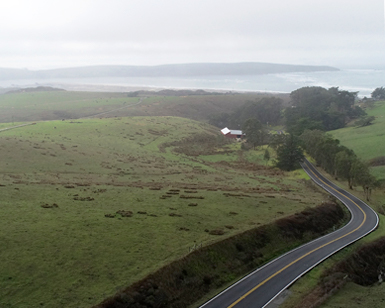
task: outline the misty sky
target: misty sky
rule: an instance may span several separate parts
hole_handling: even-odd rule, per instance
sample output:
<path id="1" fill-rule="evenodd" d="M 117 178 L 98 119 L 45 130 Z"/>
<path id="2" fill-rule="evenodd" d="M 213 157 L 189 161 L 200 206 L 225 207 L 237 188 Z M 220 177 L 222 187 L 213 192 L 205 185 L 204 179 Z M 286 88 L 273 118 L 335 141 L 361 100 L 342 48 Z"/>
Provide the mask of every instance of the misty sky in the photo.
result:
<path id="1" fill-rule="evenodd" d="M 228 0 L 65 0 L 61 1 L 51 0 L 2 1 L 0 8 L 0 67 L 7 67 L 35 69 L 105 64 L 140 65 L 152 65 L 174 63 L 205 62 L 261 62 L 327 65 L 342 67 L 385 67 L 384 0 Z"/>

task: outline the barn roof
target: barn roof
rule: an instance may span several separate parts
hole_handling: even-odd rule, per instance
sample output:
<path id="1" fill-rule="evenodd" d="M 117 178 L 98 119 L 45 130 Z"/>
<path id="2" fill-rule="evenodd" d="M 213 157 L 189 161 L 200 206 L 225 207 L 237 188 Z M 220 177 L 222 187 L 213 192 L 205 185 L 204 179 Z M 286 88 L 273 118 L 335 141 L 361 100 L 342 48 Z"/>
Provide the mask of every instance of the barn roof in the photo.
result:
<path id="1" fill-rule="evenodd" d="M 243 134 L 242 130 L 230 130 L 230 133 L 233 135 L 242 135 Z"/>
<path id="2" fill-rule="evenodd" d="M 221 130 L 221 131 L 223 135 L 226 135 L 231 132 L 227 127 L 226 127 Z"/>
<path id="3" fill-rule="evenodd" d="M 221 130 L 221 131 L 223 135 L 229 135 L 227 134 L 234 135 L 243 135 L 243 134 L 242 130 L 231 130 L 226 127 Z"/>

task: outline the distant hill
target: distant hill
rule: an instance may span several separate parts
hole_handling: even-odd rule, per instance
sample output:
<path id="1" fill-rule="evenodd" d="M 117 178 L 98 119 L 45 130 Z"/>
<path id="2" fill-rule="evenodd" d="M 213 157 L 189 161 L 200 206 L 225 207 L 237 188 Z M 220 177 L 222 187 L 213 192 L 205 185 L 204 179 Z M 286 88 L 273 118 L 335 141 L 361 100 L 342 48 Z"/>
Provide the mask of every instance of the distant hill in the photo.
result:
<path id="1" fill-rule="evenodd" d="M 63 89 L 46 86 L 37 86 L 39 87 L 35 87 L 19 89 L 11 90 L 5 93 L 6 94 L 18 93 L 31 92 L 44 92 L 61 91 L 67 91 Z"/>
<path id="2" fill-rule="evenodd" d="M 210 95 L 217 95 L 232 94 L 234 95 L 239 93 L 235 92 L 228 92 L 224 93 L 218 92 L 210 92 L 203 90 L 187 90 L 189 89 L 180 90 L 164 89 L 166 90 L 154 91 L 142 90 L 130 92 L 128 94 L 129 97 L 146 96 L 189 96 Z"/>
<path id="3" fill-rule="evenodd" d="M 280 73 L 301 72 L 330 71 L 338 71 L 338 68 L 327 66 L 319 66 L 297 65 L 280 64 L 249 62 L 243 63 L 203 63 L 175 64 L 152 66 L 121 66 L 117 65 L 93 66 L 68 68 L 64 68 L 45 70 L 34 70 L 20 69 L 0 68 L 0 80 L 35 79 L 75 78 L 106 77 L 183 77 L 225 75 L 255 75 Z"/>

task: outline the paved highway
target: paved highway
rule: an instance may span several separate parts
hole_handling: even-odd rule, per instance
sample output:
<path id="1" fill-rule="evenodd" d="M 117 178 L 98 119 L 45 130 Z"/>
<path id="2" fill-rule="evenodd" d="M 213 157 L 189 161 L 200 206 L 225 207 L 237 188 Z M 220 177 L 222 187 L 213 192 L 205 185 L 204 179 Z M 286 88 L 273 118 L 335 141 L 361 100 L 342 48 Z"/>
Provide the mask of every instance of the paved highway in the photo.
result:
<path id="1" fill-rule="evenodd" d="M 259 308 L 264 307 L 289 286 L 304 274 L 321 262 L 339 250 L 356 241 L 374 230 L 378 224 L 378 216 L 371 208 L 362 201 L 349 193 L 343 190 L 325 178 L 306 160 L 301 165 L 314 182 L 343 202 L 347 207 L 352 215 L 350 222 L 342 228 L 332 233 L 304 245 L 285 254 L 253 272 L 236 283 L 200 307 L 209 308 Z"/>

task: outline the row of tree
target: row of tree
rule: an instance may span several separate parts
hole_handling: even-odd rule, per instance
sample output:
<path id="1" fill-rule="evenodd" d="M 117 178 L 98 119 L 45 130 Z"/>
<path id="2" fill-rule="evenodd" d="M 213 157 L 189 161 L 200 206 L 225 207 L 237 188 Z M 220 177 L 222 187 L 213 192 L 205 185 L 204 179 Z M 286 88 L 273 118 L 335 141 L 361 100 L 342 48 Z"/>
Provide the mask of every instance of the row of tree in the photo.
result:
<path id="1" fill-rule="evenodd" d="M 377 186 L 377 182 L 374 176 L 371 175 L 368 164 L 367 164 L 357 157 L 354 151 L 340 144 L 339 140 L 335 139 L 331 136 L 319 130 L 307 130 L 299 137 L 302 142 L 302 146 L 306 151 L 310 155 L 315 159 L 317 164 L 330 174 L 334 175 L 337 178 L 347 179 L 350 190 L 355 186 L 362 186 L 367 200 L 369 200 L 372 189 Z"/>
<path id="2" fill-rule="evenodd" d="M 304 157 L 303 151 L 305 151 L 316 160 L 317 165 L 321 167 L 327 172 L 335 177 L 347 180 L 350 190 L 355 186 L 362 186 L 368 201 L 372 190 L 378 184 L 374 176 L 371 175 L 368 164 L 367 164 L 357 157 L 354 151 L 340 144 L 338 140 L 320 130 L 306 130 L 300 137 L 293 134 L 276 134 L 272 135 L 268 134 L 261 123 L 256 119 L 248 119 L 245 123 L 243 129 L 246 134 L 247 142 L 254 147 L 266 144 L 272 149 L 276 151 L 277 156 L 276 165 L 280 169 L 288 171 L 298 169 L 299 163 Z M 270 159 L 270 153 L 266 150 L 264 156 L 265 161 Z"/>
<path id="3" fill-rule="evenodd" d="M 365 111 L 359 107 L 354 105 L 357 96 L 357 92 L 342 91 L 337 87 L 327 89 L 320 87 L 304 87 L 290 93 L 291 103 L 291 107 L 287 108 L 284 113 L 286 128 L 288 132 L 299 136 L 307 129 L 311 130 L 316 129 L 324 131 L 332 130 L 344 127 L 349 121 L 366 115 Z"/>
<path id="4" fill-rule="evenodd" d="M 290 94 L 291 106 L 284 109 L 282 99 L 269 97 L 252 102 L 248 102 L 231 113 L 224 113 L 210 117 L 210 123 L 219 127 L 242 128 L 248 144 L 254 147 L 267 144 L 277 152 L 276 166 L 284 170 L 290 171 L 299 167 L 299 162 L 304 158 L 303 149 L 316 160 L 317 164 L 336 177 L 342 178 L 347 180 L 350 188 L 359 185 L 363 187 L 367 199 L 369 199 L 372 188 L 377 185 L 376 179 L 370 174 L 369 166 L 357 157 L 353 151 L 341 145 L 338 140 L 323 132 L 344 127 L 350 120 L 357 119 L 356 126 L 366 126 L 371 124 L 375 118 L 366 114 L 364 110 L 354 104 L 357 98 L 357 92 L 342 91 L 337 87 L 326 89 L 319 87 L 305 87 L 294 91 Z M 275 135 L 269 134 L 266 124 L 275 125 L 285 123 L 287 134 L 279 134 Z M 385 89 L 381 87 L 373 91 L 372 98 L 381 99 L 385 93 Z M 270 159 L 270 154 L 266 149 L 264 157 L 265 161 Z"/>
<path id="5" fill-rule="evenodd" d="M 233 112 L 227 113 L 222 113 L 209 116 L 209 123 L 220 128 L 227 127 L 234 129 L 240 129 L 248 119 L 252 118 L 257 120 L 265 125 L 274 125 L 281 124 L 282 118 L 283 107 L 283 103 L 282 99 L 274 97 L 267 97 L 254 101 L 248 101 L 243 105 L 237 108 Z"/>
<path id="6" fill-rule="evenodd" d="M 352 92 L 340 90 L 337 86 L 327 89 L 320 87 L 304 87 L 291 92 L 290 97 L 291 101 L 289 107 L 284 108 L 282 99 L 274 97 L 267 97 L 254 101 L 249 101 L 229 113 L 225 112 L 209 116 L 209 123 L 218 127 L 229 127 L 233 129 L 241 129 L 245 122 L 251 118 L 256 119 L 264 125 L 272 125 L 285 124 L 287 133 L 288 132 L 298 136 L 303 133 L 306 129 L 316 129 L 324 131 L 332 130 L 344 127 L 350 121 L 354 119 L 361 119 L 363 123 L 368 123 L 368 119 L 373 120 L 372 118 L 366 117 L 365 111 L 355 104 L 358 92 Z M 381 88 L 377 88 L 372 94 L 373 97 L 381 97 L 385 89 Z"/>

